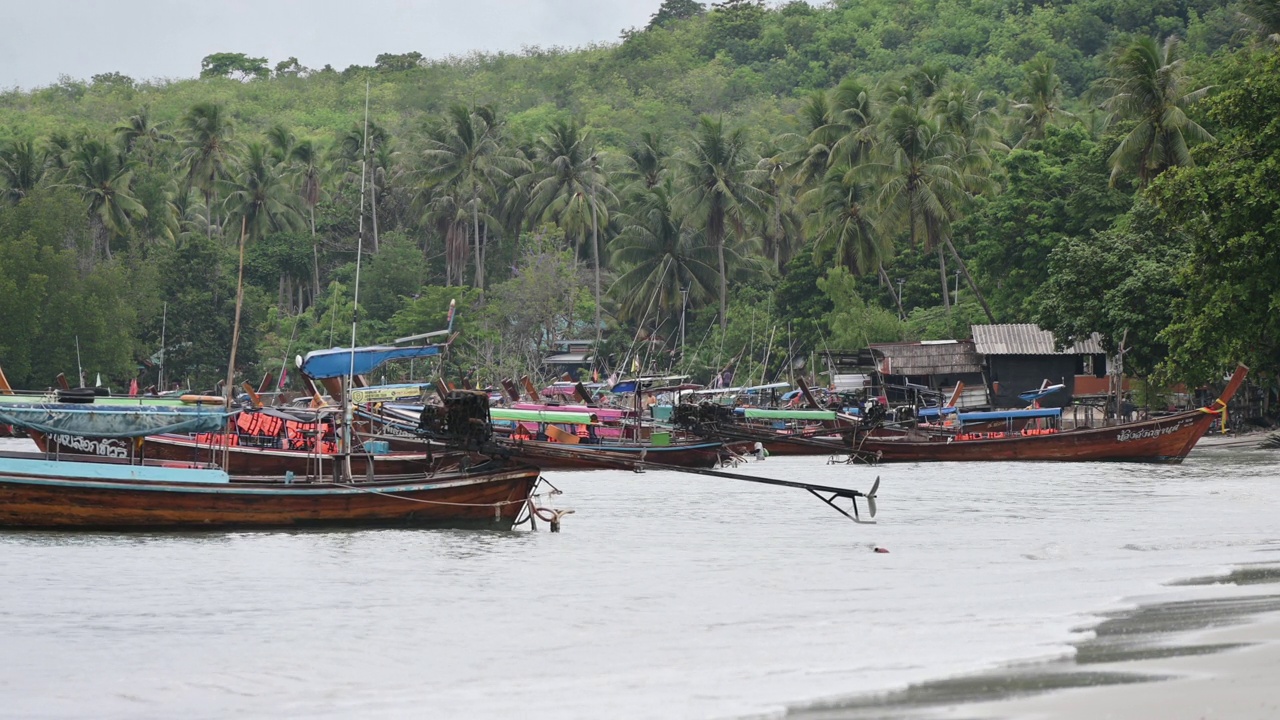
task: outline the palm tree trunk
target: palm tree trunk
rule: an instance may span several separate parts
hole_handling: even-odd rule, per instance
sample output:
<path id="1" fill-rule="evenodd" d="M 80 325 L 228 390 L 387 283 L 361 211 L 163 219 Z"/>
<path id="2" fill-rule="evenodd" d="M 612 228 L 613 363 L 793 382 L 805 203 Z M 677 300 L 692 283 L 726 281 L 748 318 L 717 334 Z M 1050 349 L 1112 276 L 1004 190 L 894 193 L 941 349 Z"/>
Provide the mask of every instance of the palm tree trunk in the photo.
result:
<path id="1" fill-rule="evenodd" d="M 319 296 L 320 290 L 320 282 L 318 264 L 318 248 L 316 236 L 314 205 L 310 205 L 310 222 L 313 245 L 313 303 L 315 298 Z"/>
<path id="2" fill-rule="evenodd" d="M 939 264 L 943 305 L 946 312 L 949 314 L 951 309 L 950 294 L 944 251 L 945 249 L 940 242 L 937 247 Z"/>
<path id="3" fill-rule="evenodd" d="M 373 252 L 377 254 L 379 249 L 378 240 L 377 198 L 376 183 L 376 168 L 373 168 L 370 175 L 371 204 Z"/>
<path id="4" fill-rule="evenodd" d="M 240 325 L 243 297 L 244 256 L 247 225 L 247 219 L 242 217 L 242 229 L 239 246 L 238 280 L 237 287 L 236 306 L 231 349 L 228 370 L 227 381 L 224 389 L 227 394 L 226 407 L 230 408 L 235 396 L 234 385 L 234 372 L 240 332 Z"/>
<path id="5" fill-rule="evenodd" d="M 478 214 L 478 209 L 473 202 L 474 253 L 476 266 L 475 273 L 475 285 L 483 294 L 483 261 L 481 256 Z"/>
<path id="6" fill-rule="evenodd" d="M 878 270 L 880 279 L 888 288 L 891 295 L 894 299 L 899 313 L 899 318 L 905 318 L 905 314 L 901 298 L 900 293 L 895 290 L 892 283 L 888 277 L 883 265 L 883 263 L 878 263 Z"/>
<path id="7" fill-rule="evenodd" d="M 719 270 L 720 276 L 720 286 L 719 290 L 720 302 L 720 321 L 722 333 L 727 329 L 727 287 L 726 268 L 724 254 L 724 239 L 721 237 L 717 245 Z"/>
<path id="8" fill-rule="evenodd" d="M 944 239 L 947 246 L 958 264 L 959 269 L 965 278 L 968 285 L 973 291 L 985 313 L 989 321 L 994 324 L 996 321 L 992 312 L 987 302 L 968 271 L 966 265 L 953 244 L 950 238 L 948 237 Z"/>
<path id="9" fill-rule="evenodd" d="M 594 191 L 592 197 L 592 232 L 595 278 L 594 276 L 595 310 L 596 340 L 598 344 L 602 332 L 601 319 L 601 279 L 597 221 L 597 210 L 594 201 Z"/>

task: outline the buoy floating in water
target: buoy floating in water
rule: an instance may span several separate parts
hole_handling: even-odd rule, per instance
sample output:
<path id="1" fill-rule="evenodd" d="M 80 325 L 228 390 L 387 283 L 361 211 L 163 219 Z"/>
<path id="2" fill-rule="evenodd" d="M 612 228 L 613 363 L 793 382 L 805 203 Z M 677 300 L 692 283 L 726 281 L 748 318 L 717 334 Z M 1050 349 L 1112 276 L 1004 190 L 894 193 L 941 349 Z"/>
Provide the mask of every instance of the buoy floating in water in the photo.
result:
<path id="1" fill-rule="evenodd" d="M 886 554 L 890 552 L 886 548 L 880 547 L 879 548 L 878 546 L 874 548 L 873 552 L 877 553 L 881 553 Z"/>

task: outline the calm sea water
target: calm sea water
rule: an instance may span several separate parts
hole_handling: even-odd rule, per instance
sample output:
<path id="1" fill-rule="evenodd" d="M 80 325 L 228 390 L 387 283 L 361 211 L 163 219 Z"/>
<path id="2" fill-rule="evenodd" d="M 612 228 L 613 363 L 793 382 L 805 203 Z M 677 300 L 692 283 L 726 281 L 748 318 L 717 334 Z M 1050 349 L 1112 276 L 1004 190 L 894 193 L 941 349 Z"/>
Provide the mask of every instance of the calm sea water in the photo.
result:
<path id="1" fill-rule="evenodd" d="M 573 510 L 561 533 L 402 531 L 149 535 L 0 533 L 0 716 L 27 718 L 224 718 L 228 716 L 334 718 L 715 718 L 778 715 L 785 707 L 1065 652 L 1073 630 L 1176 579 L 1221 572 L 1238 563 L 1277 559 L 1280 535 L 1280 452 L 1199 449 L 1181 466 L 990 464 L 827 466 L 823 458 L 775 458 L 745 467 L 747 473 L 866 488 L 881 475 L 879 525 L 855 526 L 803 491 L 664 472 L 547 473 L 565 493 L 555 504 Z"/>

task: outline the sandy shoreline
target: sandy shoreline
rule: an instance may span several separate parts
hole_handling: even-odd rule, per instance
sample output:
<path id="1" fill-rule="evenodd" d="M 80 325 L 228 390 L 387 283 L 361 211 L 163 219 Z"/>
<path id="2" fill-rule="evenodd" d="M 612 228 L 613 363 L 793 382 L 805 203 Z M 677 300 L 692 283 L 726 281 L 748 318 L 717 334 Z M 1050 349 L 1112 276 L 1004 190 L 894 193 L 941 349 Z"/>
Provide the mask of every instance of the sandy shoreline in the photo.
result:
<path id="1" fill-rule="evenodd" d="M 1241 567 L 1226 576 L 1191 579 L 1170 585 L 1171 595 L 1201 588 L 1203 595 L 1148 604 L 1132 610 L 1107 614 L 1093 629 L 1093 636 L 1075 643 L 1075 656 L 1061 661 L 1013 665 L 988 672 L 927 682 L 889 693 L 835 700 L 803 708 L 793 708 L 785 717 L 806 720 L 886 720 L 1063 720 L 1081 718 L 1140 720 L 1272 720 L 1280 717 L 1280 572 L 1280 565 L 1267 561 Z"/>
<path id="2" fill-rule="evenodd" d="M 956 707 L 934 715 L 939 718 L 992 718 L 1052 720 L 1080 718 L 1142 720 L 1253 720 L 1280 718 L 1280 613 L 1273 613 L 1244 625 L 1197 633 L 1192 640 L 1199 645 L 1217 646 L 1242 645 L 1215 653 L 1096 665 L 1098 670 L 1168 677 L 1168 680 L 1057 691 L 1033 697 Z"/>

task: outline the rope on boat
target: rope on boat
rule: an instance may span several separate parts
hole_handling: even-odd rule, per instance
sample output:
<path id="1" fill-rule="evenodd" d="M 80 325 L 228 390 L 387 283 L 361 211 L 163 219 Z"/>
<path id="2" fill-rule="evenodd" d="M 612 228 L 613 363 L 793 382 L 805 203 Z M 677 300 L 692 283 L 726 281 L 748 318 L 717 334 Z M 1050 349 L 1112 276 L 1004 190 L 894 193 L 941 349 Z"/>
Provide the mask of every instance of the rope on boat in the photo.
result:
<path id="1" fill-rule="evenodd" d="M 545 497 L 552 497 L 564 493 L 547 481 L 552 491 L 545 493 L 538 493 L 522 499 L 498 501 L 493 503 L 465 503 L 429 500 L 404 496 L 374 489 L 332 482 L 321 484 L 350 489 L 391 498 L 426 504 L 457 507 L 493 507 L 496 518 L 500 518 L 502 508 L 511 505 L 526 505 L 529 515 L 525 520 L 514 523 L 513 527 L 520 525 L 527 521 L 531 522 L 535 517 L 549 523 L 551 532 L 560 532 L 561 517 L 576 512 L 572 509 L 560 510 L 538 506 L 537 501 Z"/>
<path id="2" fill-rule="evenodd" d="M 409 497 L 375 489 L 333 482 L 316 483 L 318 485 L 326 485 L 368 493 L 401 500 L 426 504 L 462 507 L 490 507 L 499 508 L 503 506 L 527 503 L 530 499 L 542 497 L 542 493 L 517 500 L 511 500 L 497 501 L 493 503 L 465 503 L 431 500 Z M 560 494 L 559 490 L 553 490 L 548 496 Z"/>

